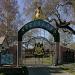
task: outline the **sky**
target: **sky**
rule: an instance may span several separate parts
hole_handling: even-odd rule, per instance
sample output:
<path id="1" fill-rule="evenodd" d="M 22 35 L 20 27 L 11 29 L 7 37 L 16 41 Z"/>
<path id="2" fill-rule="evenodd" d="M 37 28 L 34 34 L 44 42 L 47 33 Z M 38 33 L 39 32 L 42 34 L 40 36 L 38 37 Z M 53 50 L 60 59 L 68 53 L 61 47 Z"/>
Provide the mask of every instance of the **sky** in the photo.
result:
<path id="1" fill-rule="evenodd" d="M 17 0 L 19 5 L 19 10 L 22 14 L 23 10 L 23 6 L 24 6 L 23 0 Z"/>

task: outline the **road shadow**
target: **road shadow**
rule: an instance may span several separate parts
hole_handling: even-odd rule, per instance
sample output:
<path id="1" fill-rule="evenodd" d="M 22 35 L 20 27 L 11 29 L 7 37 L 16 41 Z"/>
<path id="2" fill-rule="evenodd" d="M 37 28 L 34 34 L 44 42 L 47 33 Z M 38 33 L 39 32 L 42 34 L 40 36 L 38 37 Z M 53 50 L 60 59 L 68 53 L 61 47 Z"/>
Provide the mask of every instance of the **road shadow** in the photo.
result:
<path id="1" fill-rule="evenodd" d="M 62 73 L 62 68 L 58 68 L 52 67 L 54 68 L 46 67 L 30 67 L 28 68 L 29 74 L 30 75 L 51 75 L 51 73 Z"/>

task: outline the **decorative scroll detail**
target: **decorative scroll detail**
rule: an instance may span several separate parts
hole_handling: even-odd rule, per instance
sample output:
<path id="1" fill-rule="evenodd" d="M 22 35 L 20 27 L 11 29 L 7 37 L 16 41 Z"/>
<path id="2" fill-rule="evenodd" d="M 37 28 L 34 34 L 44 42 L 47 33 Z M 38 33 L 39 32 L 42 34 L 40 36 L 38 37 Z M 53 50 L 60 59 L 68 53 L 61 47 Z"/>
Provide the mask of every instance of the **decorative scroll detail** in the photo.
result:
<path id="1" fill-rule="evenodd" d="M 35 46 L 34 50 L 35 48 L 34 55 L 39 56 L 43 56 L 44 55 L 44 51 L 43 44 L 37 43 L 36 42 Z"/>

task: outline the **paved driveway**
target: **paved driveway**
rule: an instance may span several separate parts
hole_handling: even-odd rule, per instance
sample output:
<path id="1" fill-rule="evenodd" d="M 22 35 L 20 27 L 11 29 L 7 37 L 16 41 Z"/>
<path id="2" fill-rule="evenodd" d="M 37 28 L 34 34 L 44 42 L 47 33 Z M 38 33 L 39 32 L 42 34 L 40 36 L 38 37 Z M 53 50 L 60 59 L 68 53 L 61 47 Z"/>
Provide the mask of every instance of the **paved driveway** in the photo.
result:
<path id="1" fill-rule="evenodd" d="M 38 67 L 40 68 L 29 68 L 29 75 L 50 75 L 50 73 L 48 69 L 49 68 L 44 68 Z"/>
<path id="2" fill-rule="evenodd" d="M 48 67 L 30 67 L 28 68 L 29 72 L 29 75 L 72 75 L 68 73 L 67 72 L 63 72 L 61 68 L 53 67 L 52 68 Z"/>
<path id="3" fill-rule="evenodd" d="M 29 75 L 72 75 L 66 72 L 64 72 L 63 73 L 62 68 L 58 68 L 54 67 L 50 68 L 51 67 L 30 67 L 28 68 L 29 72 Z"/>

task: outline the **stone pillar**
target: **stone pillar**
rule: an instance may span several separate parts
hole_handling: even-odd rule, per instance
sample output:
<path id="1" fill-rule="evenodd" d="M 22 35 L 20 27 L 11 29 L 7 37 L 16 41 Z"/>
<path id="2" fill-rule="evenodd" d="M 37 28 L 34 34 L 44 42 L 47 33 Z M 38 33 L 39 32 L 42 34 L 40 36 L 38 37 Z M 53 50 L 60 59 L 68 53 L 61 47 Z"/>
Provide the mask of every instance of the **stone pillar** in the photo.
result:
<path id="1" fill-rule="evenodd" d="M 21 41 L 18 41 L 18 66 L 22 65 L 21 64 Z"/>
<path id="2" fill-rule="evenodd" d="M 54 65 L 58 65 L 59 53 L 59 42 L 55 42 L 55 49 L 54 60 Z"/>
<path id="3" fill-rule="evenodd" d="M 59 55 L 58 60 L 58 64 L 62 64 L 62 54 L 61 51 L 62 53 L 60 46 L 60 42 L 59 44 Z"/>

